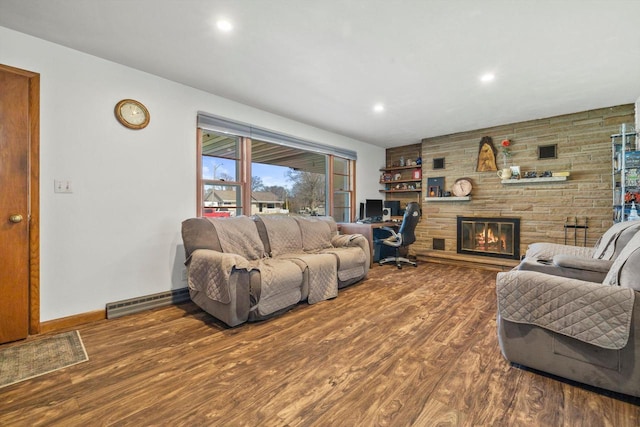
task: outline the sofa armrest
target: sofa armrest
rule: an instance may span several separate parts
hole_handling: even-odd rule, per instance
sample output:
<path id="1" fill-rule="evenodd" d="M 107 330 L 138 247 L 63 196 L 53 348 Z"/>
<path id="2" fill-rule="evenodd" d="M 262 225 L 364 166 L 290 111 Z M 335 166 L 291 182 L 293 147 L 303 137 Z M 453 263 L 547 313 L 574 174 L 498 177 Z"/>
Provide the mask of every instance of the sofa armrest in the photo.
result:
<path id="1" fill-rule="evenodd" d="M 331 242 L 332 246 L 336 248 L 343 247 L 360 247 L 365 255 L 366 257 L 366 262 L 365 264 L 367 271 L 371 261 L 371 253 L 370 244 L 368 240 L 361 234 L 344 234 L 342 235 L 337 235 L 332 237 Z"/>
<path id="2" fill-rule="evenodd" d="M 607 273 L 613 264 L 613 261 L 581 257 L 563 254 L 553 256 L 553 264 L 560 267 L 599 272 L 603 273 Z"/>
<path id="3" fill-rule="evenodd" d="M 592 258 L 595 249 L 591 247 L 583 247 L 551 243 L 538 242 L 529 245 L 524 258 L 548 260 L 552 260 L 554 256 L 561 254 L 565 254 L 579 257 Z"/>
<path id="4" fill-rule="evenodd" d="M 556 264 L 551 260 L 534 259 L 526 258 L 514 269 L 522 271 L 533 271 L 550 275 L 558 276 L 566 278 L 574 279 L 592 282 L 602 284 L 607 274 L 607 271 L 602 272 L 593 270 L 564 267 Z"/>
<path id="5" fill-rule="evenodd" d="M 565 278 L 532 271 L 514 270 L 497 274 L 496 284 L 498 311 L 501 318 L 516 323 L 531 324 L 604 348 L 619 349 L 625 346 L 629 337 L 631 319 L 635 294 L 632 289 L 605 285 L 581 280 Z"/>
<path id="6" fill-rule="evenodd" d="M 239 255 L 220 252 L 208 249 L 196 249 L 185 263 L 188 268 L 188 284 L 189 288 L 206 294 L 209 299 L 225 304 L 231 302 L 232 293 L 229 287 L 233 284 L 232 275 L 239 270 L 246 272 L 250 270 L 249 261 L 245 258 Z"/>

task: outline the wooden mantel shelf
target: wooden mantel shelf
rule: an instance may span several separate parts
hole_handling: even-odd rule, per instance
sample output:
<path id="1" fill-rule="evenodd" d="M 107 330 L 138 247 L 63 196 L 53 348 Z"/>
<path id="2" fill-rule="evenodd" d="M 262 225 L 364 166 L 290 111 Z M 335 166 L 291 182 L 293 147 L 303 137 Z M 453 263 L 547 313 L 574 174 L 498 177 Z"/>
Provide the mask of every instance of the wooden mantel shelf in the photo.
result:
<path id="1" fill-rule="evenodd" d="M 450 196 L 446 197 L 426 197 L 425 200 L 427 202 L 452 202 L 465 201 L 469 201 L 471 200 L 471 196 L 463 196 L 459 197 L 453 196 Z"/>
<path id="2" fill-rule="evenodd" d="M 544 177 L 532 178 L 510 179 L 502 179 L 500 183 L 510 185 L 525 184 L 550 183 L 557 182 L 567 181 L 567 176 L 558 176 L 556 177 Z"/>

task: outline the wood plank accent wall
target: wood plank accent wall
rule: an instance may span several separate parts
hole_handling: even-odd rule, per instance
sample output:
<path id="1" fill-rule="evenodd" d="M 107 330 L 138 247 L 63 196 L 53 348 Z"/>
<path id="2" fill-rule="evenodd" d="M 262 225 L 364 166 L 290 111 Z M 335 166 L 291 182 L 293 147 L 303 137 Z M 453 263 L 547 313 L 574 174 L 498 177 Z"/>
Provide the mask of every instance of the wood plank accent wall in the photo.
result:
<path id="1" fill-rule="evenodd" d="M 426 203 L 422 194 L 423 219 L 417 229 L 417 242 L 412 245 L 410 253 L 415 254 L 432 249 L 433 238 L 445 239 L 445 252 L 456 252 L 456 215 L 521 217 L 521 253 L 523 254 L 530 243 L 541 241 L 564 243 L 564 225 L 566 220 L 577 216 L 580 224 L 588 217 L 587 246 L 592 246 L 605 230 L 612 225 L 610 136 L 619 132 L 621 123 L 634 124 L 634 104 L 606 108 L 428 138 L 422 139 L 423 179 L 422 185 L 425 189 L 427 177 L 445 177 L 445 186 L 448 191 L 457 178 L 470 177 L 474 185 L 471 201 Z M 510 138 L 513 155 L 509 163 L 520 166 L 522 171 L 569 171 L 571 175 L 566 182 L 517 185 L 503 185 L 495 172 L 475 172 L 480 139 L 484 136 L 491 136 L 498 153 L 497 159 L 499 169 L 503 165 L 500 142 Z M 538 146 L 557 144 L 557 159 L 538 160 Z M 415 149 L 411 146 L 387 149 L 387 161 L 398 158 L 406 152 Z M 445 169 L 433 170 L 433 158 L 445 157 Z M 579 242 L 583 236 L 579 233 Z"/>

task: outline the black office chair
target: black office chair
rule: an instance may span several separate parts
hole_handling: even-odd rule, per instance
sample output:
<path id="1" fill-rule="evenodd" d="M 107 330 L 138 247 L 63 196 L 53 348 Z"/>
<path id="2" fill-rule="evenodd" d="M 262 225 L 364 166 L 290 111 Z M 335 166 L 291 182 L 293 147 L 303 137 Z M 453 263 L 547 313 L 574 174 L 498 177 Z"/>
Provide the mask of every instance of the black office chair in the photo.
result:
<path id="1" fill-rule="evenodd" d="M 418 267 L 416 262 L 400 256 L 400 248 L 405 248 L 416 241 L 415 230 L 420 218 L 420 205 L 416 202 L 409 202 L 406 208 L 400 230 L 396 233 L 392 228 L 386 227 L 381 227 L 392 234 L 384 239 L 376 240 L 376 243 L 395 248 L 395 256 L 389 256 L 379 261 L 380 266 L 387 263 L 395 263 L 398 269 L 402 268 L 403 262 Z"/>

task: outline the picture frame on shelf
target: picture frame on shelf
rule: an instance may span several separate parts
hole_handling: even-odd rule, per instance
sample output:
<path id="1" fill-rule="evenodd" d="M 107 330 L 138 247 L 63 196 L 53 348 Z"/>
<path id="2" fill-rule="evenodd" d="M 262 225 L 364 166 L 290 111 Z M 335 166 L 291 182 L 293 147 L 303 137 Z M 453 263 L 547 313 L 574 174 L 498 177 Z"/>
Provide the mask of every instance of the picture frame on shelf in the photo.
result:
<path id="1" fill-rule="evenodd" d="M 520 166 L 510 166 L 511 171 L 512 175 L 511 178 L 514 179 L 519 179 L 521 175 L 520 168 Z"/>
<path id="2" fill-rule="evenodd" d="M 434 187 L 439 187 L 442 191 L 444 188 L 444 177 L 429 177 L 431 178 L 427 178 L 427 188 Z"/>

